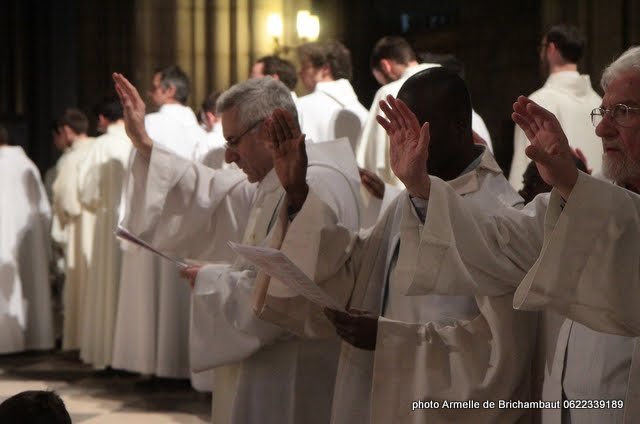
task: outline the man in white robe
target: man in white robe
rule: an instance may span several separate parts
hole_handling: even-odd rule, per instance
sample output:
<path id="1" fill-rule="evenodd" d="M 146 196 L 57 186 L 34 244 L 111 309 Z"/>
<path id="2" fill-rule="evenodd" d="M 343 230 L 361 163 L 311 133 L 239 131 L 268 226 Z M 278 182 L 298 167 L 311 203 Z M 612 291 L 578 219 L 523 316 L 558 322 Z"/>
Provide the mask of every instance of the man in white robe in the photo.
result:
<path id="1" fill-rule="evenodd" d="M 192 109 L 186 105 L 190 91 L 190 84 L 189 79 L 182 69 L 174 65 L 159 70 L 153 75 L 152 86 L 149 95 L 154 105 L 160 109 L 145 116 L 145 126 L 153 140 L 185 158 L 195 159 L 198 143 L 204 137 L 205 132 L 200 126 Z"/>
<path id="2" fill-rule="evenodd" d="M 64 289 L 63 332 L 62 348 L 66 350 L 80 348 L 84 323 L 84 313 L 88 272 L 92 255 L 95 215 L 81 204 L 79 197 L 79 167 L 87 158 L 95 140 L 87 136 L 89 122 L 85 114 L 78 110 L 72 108 L 66 110 L 59 120 L 61 131 L 70 146 L 58 162 L 58 174 L 53 185 L 53 211 L 67 237 L 66 256 L 66 265 Z"/>
<path id="3" fill-rule="evenodd" d="M 58 219 L 53 215 L 51 222 L 50 238 L 51 242 L 50 274 L 52 293 L 54 338 L 58 341 L 62 341 L 63 313 L 63 300 L 62 298 L 65 274 L 65 254 L 67 242 L 66 236 L 66 232 L 62 230 Z M 66 143 L 66 139 L 58 125 L 57 120 L 54 120 L 51 125 L 51 131 L 52 143 L 57 151 L 62 155 L 69 147 Z M 48 198 L 49 204 L 53 204 L 53 183 L 57 177 L 59 157 L 55 164 L 46 170 L 44 174 L 43 181 Z"/>
<path id="4" fill-rule="evenodd" d="M 173 264 L 136 247 L 125 245 L 124 249 L 118 309 L 114 340 L 113 367 L 165 378 L 189 378 L 188 339 L 190 300 L 190 290 L 183 284 Z M 191 108 L 185 105 L 190 94 L 189 78 L 177 65 L 160 69 L 154 74 L 149 97 L 159 110 L 144 116 L 145 127 L 152 140 L 181 157 L 191 160 L 204 156 L 204 151 L 198 152 L 206 136 Z M 202 387 L 198 382 L 193 382 L 195 386 Z"/>
<path id="5" fill-rule="evenodd" d="M 196 151 L 196 160 L 214 169 L 220 169 L 225 165 L 224 158 L 224 146 L 225 142 L 222 129 L 221 120 L 217 115 L 215 108 L 216 102 L 221 93 L 217 90 L 208 95 L 202 103 L 199 115 L 200 125 L 205 131 L 204 137 L 198 144 Z"/>
<path id="6" fill-rule="evenodd" d="M 121 269 L 121 251 L 120 246 L 114 235 L 118 221 L 118 212 L 132 145 L 126 134 L 122 114 L 122 107 L 117 98 L 106 98 L 97 106 L 98 128 L 104 133 L 96 139 L 86 158 L 79 166 L 78 174 L 79 178 L 78 189 L 81 203 L 96 216 L 92 256 L 88 275 L 89 279 L 85 299 L 84 327 L 80 353 L 81 359 L 97 368 L 103 368 L 111 365 Z"/>
<path id="7" fill-rule="evenodd" d="M 581 58 L 585 47 L 584 37 L 575 26 L 558 25 L 551 28 L 542 39 L 540 49 L 540 60 L 542 71 L 549 75 L 543 87 L 531 94 L 529 98 L 556 115 L 572 146 L 580 150 L 586 159 L 586 166 L 598 175 L 602 169 L 602 150 L 600 141 L 593 131 L 589 118 L 590 111 L 601 103 L 601 98 L 592 88 L 589 75 L 579 74 L 577 65 Z M 518 190 L 523 186 L 523 175 L 530 161 L 525 154 L 525 149 L 528 143 L 524 132 L 516 125 L 514 133 L 514 150 L 509 179 L 512 186 Z"/>
<path id="8" fill-rule="evenodd" d="M 543 379 L 542 400 L 561 403 L 559 408 L 542 409 L 542 422 L 630 423 L 636 420 L 640 406 L 637 395 L 640 382 L 636 307 L 637 269 L 636 251 L 632 249 L 637 229 L 625 234 L 625 222 L 633 221 L 634 209 L 619 209 L 633 196 L 577 171 L 567 139 L 554 115 L 522 96 L 514 106 L 514 119 L 532 142 L 526 154 L 534 160 L 544 180 L 555 187 L 550 198 L 539 196 L 522 212 L 505 210 L 494 216 L 486 216 L 467 207 L 438 179 L 430 178 L 429 206 L 416 261 L 439 252 L 442 261 L 429 269 L 416 266 L 414 274 L 421 282 L 412 286 L 413 293 L 433 292 L 446 294 L 467 291 L 502 293 L 515 291 L 514 306 L 523 309 L 543 309 L 541 337 L 539 343 L 539 377 Z M 636 47 L 627 51 L 605 70 L 601 81 L 605 94 L 601 107 L 592 112 L 597 135 L 601 137 L 605 152 L 603 159 L 605 177 L 637 193 L 640 187 L 640 152 L 638 145 L 640 130 L 640 48 Z M 452 268 L 474 277 L 458 279 L 456 288 L 440 285 L 438 272 Z M 513 278 L 523 278 L 528 273 L 519 285 L 512 286 Z M 464 236 L 467 243 L 454 243 L 455 238 Z M 609 220 L 612 208 L 617 209 L 613 216 L 623 218 Z M 534 242 L 543 234 L 544 244 Z"/>
<path id="9" fill-rule="evenodd" d="M 391 170 L 389 152 L 389 139 L 383 128 L 378 125 L 376 117 L 382 113 L 378 103 L 390 95 L 395 97 L 406 80 L 422 70 L 442 65 L 435 63 L 418 63 L 415 52 L 404 38 L 397 36 L 385 36 L 377 42 L 371 54 L 370 65 L 373 75 L 381 86 L 374 97 L 371 107 L 368 113 L 356 151 L 359 166 L 374 172 L 381 177 L 385 183 L 401 187 L 401 183 Z M 484 139 L 491 151 L 491 139 L 482 119 L 472 110 L 472 129 Z"/>
<path id="10" fill-rule="evenodd" d="M 335 312 L 330 314 L 341 336 L 351 344 L 343 343 L 334 397 L 332 423 L 369 422 L 448 422 L 462 419 L 469 411 L 437 409 L 412 411 L 412 401 L 422 400 L 513 399 L 528 400 L 530 359 L 533 352 L 535 315 L 512 311 L 511 296 L 424 296 L 413 298 L 405 296 L 411 263 L 418 240 L 405 239 L 399 244 L 400 231 L 409 226 L 417 231 L 418 225 L 411 222 L 422 206 L 411 203 L 416 186 L 409 186 L 409 191 L 400 195 L 372 231 L 355 238 L 338 225 L 326 231 L 317 261 L 304 271 L 340 302 L 358 310 L 351 316 Z M 422 71 L 408 80 L 400 93 L 419 113 L 423 122 L 428 118 L 431 124 L 421 130 L 417 120 L 403 103 L 403 117 L 413 116 L 413 126 L 403 126 L 395 101 L 389 98 L 395 108 L 382 107 L 393 123 L 386 125 L 390 130 L 396 169 L 425 173 L 425 164 L 447 179 L 453 188 L 464 196 L 465 201 L 488 211 L 521 203 L 522 199 L 511 189 L 491 155 L 481 147 L 474 147 L 471 132 L 471 111 L 468 93 L 463 81 L 449 70 L 439 68 Z M 325 336 L 332 331 L 321 317 L 275 293 L 265 301 L 261 315 L 297 332 L 313 337 Z M 308 218 L 310 213 L 327 207 L 311 196 L 288 229 L 287 235 L 299 240 L 318 231 L 318 225 Z M 501 410 L 497 409 L 475 411 L 472 422 L 511 422 L 528 417 L 527 410 Z M 281 248 L 291 258 L 297 258 L 296 246 L 286 238 Z M 428 163 L 426 155 L 430 129 L 433 138 Z M 447 124 L 452 121 L 460 122 L 463 131 L 454 130 Z M 448 274 L 444 279 L 455 280 L 458 275 Z M 413 138 L 404 143 L 403 136 Z M 374 342 L 378 326 L 378 343 Z M 375 315 L 364 315 L 363 309 Z"/>
<path id="11" fill-rule="evenodd" d="M 243 243 L 279 245 L 283 233 L 282 218 L 300 200 L 285 194 L 291 190 L 297 193 L 301 187 L 282 186 L 279 182 L 288 171 L 289 156 L 272 155 L 265 141 L 269 132 L 285 132 L 297 147 L 293 155 L 305 154 L 300 147 L 304 139 L 295 120 L 296 110 L 287 88 L 271 78 L 254 79 L 238 84 L 225 92 L 218 102 L 227 141 L 226 160 L 237 164 L 244 171 L 226 170 L 216 171 L 176 157 L 160 146 L 153 145 L 140 123 L 144 107 L 135 90 L 122 76 L 115 74 L 116 87 L 124 103 L 128 131 L 138 151 L 132 167 L 130 215 L 124 220 L 126 225 L 156 247 L 188 257 L 201 248 L 220 254 L 228 238 L 224 233 L 231 226 L 240 224 L 244 230 Z M 191 330 L 192 366 L 201 370 L 215 367 L 214 422 L 323 423 L 328 421 L 338 350 L 338 340 L 309 341 L 300 339 L 255 317 L 253 311 L 254 296 L 260 298 L 264 289 L 264 278 L 244 261 L 238 260 L 232 265 L 212 265 L 188 268 L 184 273 L 195 279 Z M 355 231 L 359 226 L 357 198 L 354 194 L 358 177 L 351 178 L 330 162 L 317 162 L 310 152 L 308 191 L 320 196 L 347 227 Z M 313 238 L 308 238 L 302 250 L 310 252 L 304 257 L 311 257 L 317 246 Z M 241 221 L 235 216 L 244 212 L 250 214 Z M 219 366 L 240 362 L 233 368 Z M 315 151 L 325 148 L 320 143 Z"/>
<path id="12" fill-rule="evenodd" d="M 348 49 L 341 43 L 335 40 L 307 43 L 298 48 L 300 63 L 299 77 L 304 87 L 310 94 L 300 97 L 298 107 L 301 117 L 302 132 L 314 142 L 321 142 L 344 137 L 348 137 L 354 150 L 367 116 L 367 110 L 359 101 L 349 81 L 352 75 L 351 57 Z"/>
<path id="13" fill-rule="evenodd" d="M 304 87 L 312 93 L 300 98 L 298 105 L 303 133 L 313 141 L 320 142 L 345 136 L 349 139 L 355 155 L 357 151 L 357 145 L 367 118 L 367 111 L 359 101 L 349 81 L 351 77 L 351 59 L 349 50 L 337 41 L 329 41 L 303 44 L 298 50 L 301 65 L 299 75 Z M 363 185 L 361 189 L 361 228 L 371 228 L 383 214 L 386 208 L 400 191 L 386 186 L 379 194 L 367 189 L 367 178 L 363 176 Z"/>
<path id="14" fill-rule="evenodd" d="M 8 146 L 8 131 L 0 124 L 0 353 L 10 353 L 33 349 L 51 349 L 54 345 L 50 284 L 49 279 L 49 233 L 51 210 L 38 170 L 20 146 Z"/>

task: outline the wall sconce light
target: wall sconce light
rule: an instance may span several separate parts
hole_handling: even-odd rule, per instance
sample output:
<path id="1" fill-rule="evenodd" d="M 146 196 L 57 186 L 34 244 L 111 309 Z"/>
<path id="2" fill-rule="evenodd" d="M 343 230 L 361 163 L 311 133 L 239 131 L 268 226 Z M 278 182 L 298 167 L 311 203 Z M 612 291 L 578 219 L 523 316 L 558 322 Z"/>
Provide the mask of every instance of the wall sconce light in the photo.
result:
<path id="1" fill-rule="evenodd" d="M 319 17 L 315 15 L 311 15 L 309 11 L 302 10 L 297 12 L 296 27 L 298 36 L 301 40 L 305 41 L 314 41 L 318 39 L 320 28 L 319 21 Z"/>
<path id="2" fill-rule="evenodd" d="M 268 16 L 267 25 L 267 29 L 269 36 L 275 39 L 276 41 L 282 37 L 283 33 L 283 24 L 281 15 L 277 13 L 273 13 Z"/>
<path id="3" fill-rule="evenodd" d="M 301 10 L 297 12 L 296 21 L 296 30 L 298 38 L 301 43 L 316 41 L 319 35 L 320 29 L 319 17 L 315 15 L 311 15 L 309 10 Z M 267 30 L 268 34 L 274 41 L 274 55 L 285 54 L 297 46 L 287 46 L 279 43 L 283 36 L 283 23 L 282 16 L 278 13 L 273 13 L 268 16 L 267 23 Z"/>

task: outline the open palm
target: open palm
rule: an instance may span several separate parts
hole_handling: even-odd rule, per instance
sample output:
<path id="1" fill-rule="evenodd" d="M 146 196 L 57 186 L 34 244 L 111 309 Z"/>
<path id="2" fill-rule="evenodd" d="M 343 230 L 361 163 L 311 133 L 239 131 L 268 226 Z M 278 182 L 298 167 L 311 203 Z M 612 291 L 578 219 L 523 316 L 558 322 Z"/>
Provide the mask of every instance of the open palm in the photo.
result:
<path id="1" fill-rule="evenodd" d="M 298 211 L 306 197 L 308 190 L 306 182 L 306 174 L 308 162 L 305 146 L 305 135 L 301 133 L 300 129 L 296 120 L 289 112 L 283 109 L 276 109 L 267 121 L 267 130 L 269 134 L 270 144 L 275 171 L 282 185 L 289 196 L 290 208 Z"/>
<path id="2" fill-rule="evenodd" d="M 429 126 L 427 122 L 421 127 L 414 113 L 401 100 L 388 96 L 386 101 L 381 101 L 380 106 L 387 118 L 378 115 L 377 121 L 386 131 L 390 140 L 390 157 L 392 170 L 412 194 L 427 198 L 429 183 L 426 164 L 428 157 L 428 148 L 430 139 L 429 132 Z"/>
<path id="3" fill-rule="evenodd" d="M 145 115 L 145 104 L 136 88 L 120 73 L 113 73 L 112 76 L 115 84 L 115 88 L 123 107 L 123 116 L 125 123 L 125 127 L 127 134 L 137 149 L 146 156 L 149 156 L 152 143 L 146 131 L 144 123 Z"/>
<path id="4" fill-rule="evenodd" d="M 569 194 L 577 178 L 577 169 L 573 158 L 573 154 L 566 137 L 555 115 L 524 96 L 520 96 L 513 106 L 514 113 L 512 115 L 513 120 L 520 126 L 531 143 L 526 150 L 526 154 L 535 162 L 541 176 L 547 184 L 557 187 L 565 197 Z"/>

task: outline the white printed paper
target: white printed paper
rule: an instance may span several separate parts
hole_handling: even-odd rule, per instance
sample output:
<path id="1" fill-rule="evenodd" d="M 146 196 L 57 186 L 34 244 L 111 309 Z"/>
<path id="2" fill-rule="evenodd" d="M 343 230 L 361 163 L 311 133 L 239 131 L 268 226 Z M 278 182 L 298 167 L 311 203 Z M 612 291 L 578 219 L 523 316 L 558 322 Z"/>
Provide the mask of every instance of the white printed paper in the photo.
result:
<path id="1" fill-rule="evenodd" d="M 150 251 L 155 254 L 172 262 L 181 268 L 185 268 L 189 266 L 187 262 L 180 258 L 173 257 L 162 252 L 154 248 L 143 240 L 131 233 L 123 227 L 119 226 L 115 232 L 115 235 L 119 238 L 126 241 L 130 242 L 143 248 Z"/>
<path id="2" fill-rule="evenodd" d="M 279 250 L 266 247 L 252 246 L 229 242 L 230 247 L 237 253 L 256 265 L 267 274 L 273 278 L 277 279 L 299 295 L 322 307 L 327 307 L 334 310 L 345 311 L 342 307 L 316 284 L 299 268 L 285 255 Z"/>

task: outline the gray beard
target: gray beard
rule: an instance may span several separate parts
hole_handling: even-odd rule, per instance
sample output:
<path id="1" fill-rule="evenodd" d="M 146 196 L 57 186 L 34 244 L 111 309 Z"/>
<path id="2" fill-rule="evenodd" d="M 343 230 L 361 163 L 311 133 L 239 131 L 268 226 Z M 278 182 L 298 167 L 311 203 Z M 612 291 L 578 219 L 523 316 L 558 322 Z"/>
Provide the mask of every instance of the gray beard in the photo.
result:
<path id="1" fill-rule="evenodd" d="M 605 153 L 603 155 L 603 166 L 602 171 L 604 176 L 608 179 L 622 185 L 633 179 L 640 177 L 640 163 L 633 161 L 626 153 L 621 160 L 614 160 Z"/>

